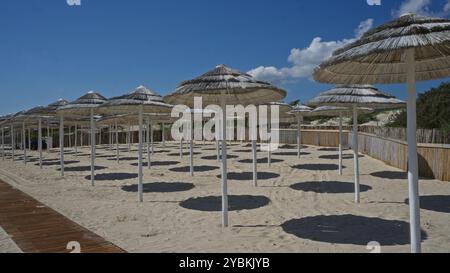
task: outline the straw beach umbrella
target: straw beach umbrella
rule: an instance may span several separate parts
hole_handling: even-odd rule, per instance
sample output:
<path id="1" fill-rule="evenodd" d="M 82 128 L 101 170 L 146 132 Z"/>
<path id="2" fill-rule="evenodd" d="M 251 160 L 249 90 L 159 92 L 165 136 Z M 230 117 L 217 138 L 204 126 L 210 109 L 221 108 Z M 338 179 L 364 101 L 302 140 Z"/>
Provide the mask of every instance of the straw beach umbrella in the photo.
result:
<path id="1" fill-rule="evenodd" d="M 318 116 L 339 117 L 339 174 L 342 175 L 342 171 L 343 151 L 343 116 L 352 116 L 353 112 L 351 109 L 343 107 L 327 106 L 323 106 L 315 109 L 308 114 L 308 116 Z M 358 108 L 358 114 L 364 114 L 373 112 L 374 110 L 370 108 Z"/>
<path id="2" fill-rule="evenodd" d="M 34 108 L 23 113 L 23 116 L 26 123 L 31 124 L 37 121 L 38 125 L 38 143 L 39 165 L 42 170 L 42 124 L 43 120 L 45 120 L 49 123 L 54 120 L 55 115 L 56 117 L 56 111 L 57 107 L 67 104 L 67 101 L 63 100 L 64 99 L 60 99 L 55 102 L 50 104 L 46 107 L 40 106 Z M 30 148 L 31 150 L 31 136 L 29 136 Z"/>
<path id="3" fill-rule="evenodd" d="M 299 159 L 301 156 L 302 141 L 301 128 L 304 116 L 309 114 L 313 109 L 300 103 L 296 104 L 298 105 L 293 106 L 292 111 L 291 109 L 290 113 L 296 115 L 297 121 L 297 153 Z"/>
<path id="4" fill-rule="evenodd" d="M 406 14 L 369 31 L 356 41 L 334 52 L 332 57 L 315 70 L 314 77 L 317 81 L 322 82 L 340 84 L 378 84 L 407 83 L 408 103 L 407 109 L 408 125 L 408 171 L 411 233 L 411 252 L 421 252 L 420 212 L 419 199 L 418 172 L 417 142 L 416 137 L 416 91 L 415 82 L 450 77 L 450 20 L 423 16 L 412 14 Z"/>
<path id="5" fill-rule="evenodd" d="M 221 134 L 222 148 L 222 166 L 221 170 L 222 190 L 222 223 L 224 227 L 228 227 L 228 200 L 227 177 L 227 166 L 226 123 L 227 117 L 226 104 L 257 105 L 259 105 L 275 101 L 280 101 L 286 96 L 286 92 L 266 82 L 258 81 L 249 75 L 230 68 L 223 65 L 218 65 L 213 69 L 194 79 L 183 82 L 178 86 L 174 93 L 170 94 L 165 98 L 168 103 L 186 105 L 194 109 L 194 97 L 201 97 L 204 104 L 211 104 L 220 105 L 222 109 L 222 130 Z M 254 145 L 256 145 L 256 136 L 253 136 L 254 140 Z"/>
<path id="6" fill-rule="evenodd" d="M 84 95 L 76 100 L 58 108 L 57 108 L 56 112 L 60 117 L 60 137 L 61 169 L 61 175 L 64 176 L 64 116 L 68 116 L 72 118 L 79 118 L 90 117 L 91 143 L 91 185 L 94 186 L 95 180 L 95 139 L 95 122 L 94 117 L 95 109 L 106 101 L 106 98 L 99 94 L 93 91 L 90 91 Z"/>
<path id="7" fill-rule="evenodd" d="M 309 102 L 310 105 L 315 106 L 331 106 L 346 107 L 352 109 L 353 113 L 353 139 L 354 161 L 355 191 L 355 202 L 360 203 L 359 163 L 358 146 L 358 107 L 368 107 L 376 109 L 397 109 L 405 106 L 405 102 L 397 99 L 393 96 L 379 91 L 375 87 L 368 85 L 342 85 L 320 94 Z"/>
<path id="8" fill-rule="evenodd" d="M 21 140 L 21 146 L 23 153 L 23 162 L 26 166 L 27 160 L 26 137 L 26 127 L 27 117 L 26 112 L 28 112 L 24 110 L 17 113 L 10 119 L 12 131 L 14 131 L 14 126 L 17 125 L 21 127 L 21 137 L 20 142 Z M 16 147 L 13 147 L 12 154 L 13 152 L 13 161 L 14 159 L 14 152 L 15 148 Z M 13 141 L 13 146 L 15 145 L 15 141 Z"/>
<path id="9" fill-rule="evenodd" d="M 139 86 L 135 90 L 128 94 L 110 99 L 103 105 L 99 108 L 99 112 L 103 114 L 138 114 L 139 134 L 138 157 L 138 196 L 139 202 L 143 202 L 143 155 L 142 151 L 143 141 L 143 125 L 144 113 L 160 113 L 169 112 L 172 107 L 171 105 L 164 103 L 162 97 L 147 88 L 143 86 Z"/>
<path id="10" fill-rule="evenodd" d="M 38 125 L 38 145 L 39 161 L 39 165 L 42 170 L 42 120 L 45 119 L 50 119 L 52 114 L 47 107 L 39 106 L 27 111 L 23 114 L 26 123 L 28 124 L 32 124 L 37 121 Z"/>

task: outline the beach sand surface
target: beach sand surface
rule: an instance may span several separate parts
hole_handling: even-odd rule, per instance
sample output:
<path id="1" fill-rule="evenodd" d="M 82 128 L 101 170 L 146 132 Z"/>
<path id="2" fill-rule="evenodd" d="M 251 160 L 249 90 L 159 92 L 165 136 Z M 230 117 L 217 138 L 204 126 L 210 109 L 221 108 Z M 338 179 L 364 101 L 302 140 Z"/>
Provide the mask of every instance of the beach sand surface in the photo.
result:
<path id="1" fill-rule="evenodd" d="M 189 175 L 189 156 L 180 157 L 177 143 L 168 143 L 165 148 L 158 144 L 152 157 L 153 165 L 151 169 L 144 167 L 144 203 L 138 203 L 137 182 L 137 156 L 136 147 L 129 153 L 125 144 L 121 146 L 120 164 L 115 161 L 115 151 L 103 146 L 97 149 L 97 180 L 94 187 L 90 186 L 89 147 L 79 148 L 79 155 L 75 156 L 72 149 L 67 149 L 65 177 L 61 177 L 59 172 L 58 151 L 44 152 L 44 168 L 40 170 L 36 151 L 29 153 L 30 161 L 25 166 L 19 157 L 13 162 L 9 159 L 0 162 L 0 178 L 20 190 L 129 252 L 215 252 L 310 253 L 349 252 L 366 253 L 371 251 L 367 244 L 381 244 L 381 252 L 409 252 L 409 228 L 408 185 L 405 173 L 367 156 L 360 157 L 361 187 L 361 204 L 355 204 L 353 190 L 353 161 L 351 151 L 345 151 L 344 176 L 338 176 L 337 151 L 310 146 L 304 148 L 301 159 L 297 159 L 295 147 L 274 152 L 272 165 L 265 164 L 266 152 L 257 153 L 262 163 L 258 164 L 260 174 L 259 187 L 254 187 L 251 178 L 251 148 L 240 144 L 229 146 L 228 185 L 230 199 L 229 228 L 222 228 L 220 206 L 221 187 L 220 182 L 220 164 L 215 158 L 215 145 L 196 143 L 195 165 L 198 166 L 194 178 Z M 426 179 L 420 181 L 420 192 L 423 197 L 421 214 L 424 252 L 450 252 L 450 183 Z"/>

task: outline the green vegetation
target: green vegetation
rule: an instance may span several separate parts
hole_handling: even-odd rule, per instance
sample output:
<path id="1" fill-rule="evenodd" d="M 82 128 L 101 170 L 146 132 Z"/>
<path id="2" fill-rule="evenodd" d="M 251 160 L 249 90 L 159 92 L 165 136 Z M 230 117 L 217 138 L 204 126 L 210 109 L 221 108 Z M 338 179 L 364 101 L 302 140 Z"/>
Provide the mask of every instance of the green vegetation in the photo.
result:
<path id="1" fill-rule="evenodd" d="M 417 103 L 417 126 L 421 129 L 437 129 L 450 134 L 450 82 L 446 83 L 442 83 L 439 87 L 430 90 L 422 94 L 420 94 Z M 400 127 L 405 128 L 407 124 L 407 115 L 405 110 L 396 115 L 387 126 L 392 127 Z"/>
<path id="2" fill-rule="evenodd" d="M 375 112 L 364 114 L 362 114 L 358 115 L 358 124 L 364 124 L 373 121 L 377 121 L 377 115 L 381 113 L 383 111 L 373 111 Z M 348 125 L 352 125 L 353 123 L 353 119 L 352 117 Z"/>

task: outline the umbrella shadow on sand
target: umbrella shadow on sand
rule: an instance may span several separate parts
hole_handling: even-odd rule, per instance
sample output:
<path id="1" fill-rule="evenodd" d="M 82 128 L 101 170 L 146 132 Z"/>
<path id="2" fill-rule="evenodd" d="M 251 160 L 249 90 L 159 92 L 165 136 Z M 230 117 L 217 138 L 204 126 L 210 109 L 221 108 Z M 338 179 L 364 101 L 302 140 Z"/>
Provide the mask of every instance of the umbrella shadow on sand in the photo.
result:
<path id="1" fill-rule="evenodd" d="M 339 166 L 336 164 L 299 164 L 301 165 L 292 166 L 292 168 L 301 170 L 320 171 L 328 171 L 339 170 Z M 344 165 L 343 168 L 346 168 Z"/>
<path id="2" fill-rule="evenodd" d="M 249 181 L 253 180 L 253 173 L 251 172 L 247 172 L 239 173 L 231 172 L 227 174 L 227 178 L 230 180 L 245 181 Z M 280 177 L 280 175 L 276 173 L 264 172 L 257 172 L 258 181 L 259 180 L 268 180 L 278 178 Z M 216 177 L 221 178 L 221 174 Z"/>
<path id="3" fill-rule="evenodd" d="M 74 167 L 66 167 L 65 166 L 64 171 L 69 172 L 84 172 L 91 171 L 91 167 L 89 166 L 76 166 Z M 107 167 L 101 166 L 94 166 L 95 170 L 102 170 L 107 169 Z M 59 168 L 56 170 L 60 171 L 61 169 Z"/>
<path id="4" fill-rule="evenodd" d="M 369 174 L 372 176 L 379 178 L 385 179 L 404 180 L 408 179 L 408 176 L 406 172 L 396 171 L 379 171 L 381 172 L 376 172 Z"/>
<path id="5" fill-rule="evenodd" d="M 257 161 L 258 164 L 268 163 L 268 158 L 258 158 Z M 247 159 L 238 161 L 240 163 L 247 164 L 251 164 L 253 163 L 253 159 Z M 281 163 L 285 161 L 281 159 L 276 159 L 272 158 L 271 161 L 271 163 L 277 164 L 275 163 Z"/>
<path id="6" fill-rule="evenodd" d="M 333 152 L 337 152 L 340 150 L 337 148 L 319 148 L 318 151 Z"/>
<path id="7" fill-rule="evenodd" d="M 58 160 L 59 161 L 43 162 L 42 165 L 45 166 L 58 166 L 60 165 L 60 161 Z M 80 161 L 64 161 L 64 165 L 67 165 L 80 163 Z M 34 164 L 37 166 L 39 166 L 39 163 L 36 163 L 38 164 Z"/>
<path id="8" fill-rule="evenodd" d="M 136 161 L 139 159 L 136 157 L 120 157 L 119 160 L 122 161 Z M 111 156 L 113 157 L 110 157 L 106 160 L 114 161 L 118 159 L 114 156 L 115 157 Z"/>
<path id="9" fill-rule="evenodd" d="M 171 154 L 167 154 L 167 156 L 175 157 L 175 156 L 179 157 L 180 155 L 180 153 L 169 153 Z M 182 155 L 185 156 L 190 156 L 190 152 L 183 152 Z M 194 152 L 193 155 L 200 155 L 202 154 L 198 152 Z"/>
<path id="10" fill-rule="evenodd" d="M 95 176 L 95 180 L 100 181 L 114 181 L 125 180 L 134 179 L 138 177 L 138 174 L 128 173 L 105 173 L 103 174 L 96 174 Z M 91 176 L 89 175 L 85 177 L 86 180 L 90 180 L 91 178 Z"/>
<path id="11" fill-rule="evenodd" d="M 420 199 L 420 208 L 424 210 L 432 211 L 437 212 L 450 214 L 450 196 L 440 195 L 435 195 L 433 196 L 421 196 Z M 405 204 L 409 204 L 409 199 L 405 199 Z"/>
<path id="12" fill-rule="evenodd" d="M 273 155 L 280 156 L 296 156 L 299 154 L 296 152 L 276 152 L 274 153 L 273 154 Z M 310 153 L 305 152 L 301 152 L 301 156 L 310 155 Z"/>
<path id="13" fill-rule="evenodd" d="M 201 166 L 194 166 L 194 172 L 205 172 L 214 171 L 220 169 L 219 167 L 213 166 L 209 166 L 203 165 Z M 185 167 L 180 167 L 169 169 L 169 171 L 182 173 L 186 173 L 190 172 L 190 166 L 183 166 Z"/>
<path id="14" fill-rule="evenodd" d="M 143 192 L 146 193 L 167 193 L 180 192 L 192 190 L 192 189 L 196 187 L 194 185 L 190 183 L 178 182 L 160 182 L 156 183 L 147 183 L 143 184 Z M 128 192 L 138 192 L 138 185 L 128 185 L 122 187 L 122 190 Z"/>
<path id="15" fill-rule="evenodd" d="M 171 166 L 180 164 L 180 162 L 176 161 L 152 161 L 151 164 L 151 166 L 156 166 L 154 167 L 163 166 Z M 147 167 L 148 166 L 148 162 L 143 162 L 143 166 Z M 131 166 L 133 166 L 137 167 L 138 165 L 138 163 L 132 163 Z"/>
<path id="16" fill-rule="evenodd" d="M 200 159 L 207 160 L 217 160 L 217 155 L 213 155 L 211 156 L 205 156 Z M 227 155 L 227 159 L 234 159 L 239 158 L 239 156 L 228 154 Z M 222 159 L 222 155 L 220 155 L 220 159 Z"/>
<path id="17" fill-rule="evenodd" d="M 352 193 L 355 191 L 355 187 L 354 183 L 343 182 L 333 181 L 328 181 L 324 182 L 306 182 L 295 184 L 290 186 L 291 189 L 298 191 L 308 192 L 321 193 L 335 194 L 346 193 Z M 366 185 L 360 184 L 360 192 L 366 192 L 373 189 L 371 187 Z"/>
<path id="18" fill-rule="evenodd" d="M 228 195 L 229 207 L 229 211 L 233 211 L 250 210 L 261 208 L 266 206 L 270 204 L 271 200 L 264 196 L 237 195 Z M 180 202 L 180 206 L 186 209 L 208 212 L 218 212 L 222 210 L 222 196 L 208 196 L 206 197 L 193 198 Z"/>
<path id="19" fill-rule="evenodd" d="M 379 218 L 373 218 L 351 215 L 336 215 L 326 216 L 322 215 L 290 220 L 281 225 L 282 229 L 287 233 L 303 239 L 335 244 L 345 244 L 367 246 L 369 243 L 374 241 L 379 243 L 383 246 L 406 245 L 410 245 L 409 223 L 403 221 L 391 220 L 387 220 Z M 423 240 L 427 240 L 427 234 L 422 230 L 422 236 Z"/>

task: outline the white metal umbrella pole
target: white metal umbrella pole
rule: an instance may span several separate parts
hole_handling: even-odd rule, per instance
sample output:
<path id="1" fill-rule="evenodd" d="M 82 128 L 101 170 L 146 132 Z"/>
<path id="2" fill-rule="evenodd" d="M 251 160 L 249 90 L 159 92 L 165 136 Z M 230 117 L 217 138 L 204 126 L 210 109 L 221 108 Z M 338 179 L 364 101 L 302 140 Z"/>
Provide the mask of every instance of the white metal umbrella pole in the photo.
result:
<path id="1" fill-rule="evenodd" d="M 256 140 L 252 140 L 252 146 L 253 168 L 253 183 L 256 188 L 258 185 L 257 168 L 257 142 Z"/>
<path id="2" fill-rule="evenodd" d="M 222 118 L 222 162 L 221 174 L 222 186 L 222 221 L 223 227 L 229 227 L 228 214 L 228 198 L 227 175 L 227 158 L 226 129 L 226 122 L 227 116 L 225 96 L 225 91 L 222 91 L 221 96 Z"/>
<path id="3" fill-rule="evenodd" d="M 79 155 L 78 154 L 78 126 L 79 125 L 75 124 L 75 132 L 74 141 L 75 147 L 74 145 L 75 151 L 75 156 Z"/>
<path id="4" fill-rule="evenodd" d="M 267 144 L 268 154 L 268 166 L 270 167 L 272 163 L 272 158 L 271 160 L 272 155 L 271 148 L 271 138 L 270 140 L 268 136 Z M 271 129 L 272 129 L 270 125 L 271 125 L 270 121 L 271 119 L 271 115 L 270 113 L 267 117 L 267 121 L 268 135 L 269 137 L 271 134 Z"/>
<path id="5" fill-rule="evenodd" d="M 15 138 L 14 127 L 15 126 L 11 125 L 11 137 L 10 135 L 11 140 L 12 150 L 11 149 L 12 157 L 12 161 L 16 160 L 15 159 Z"/>
<path id="6" fill-rule="evenodd" d="M 90 115 L 91 143 L 91 185 L 94 186 L 95 186 L 95 160 L 96 154 L 95 156 L 96 151 L 95 147 L 96 143 L 95 134 L 94 112 L 94 108 L 90 109 Z"/>
<path id="7" fill-rule="evenodd" d="M 31 129 L 29 126 L 28 131 L 28 149 L 31 153 Z"/>
<path id="8" fill-rule="evenodd" d="M 155 148 L 154 141 L 154 137 L 153 126 L 151 122 L 150 124 L 150 131 L 151 147 L 151 152 L 153 156 L 154 154 L 154 146 Z"/>
<path id="9" fill-rule="evenodd" d="M 22 125 L 22 141 L 23 155 L 24 159 L 23 157 L 23 163 L 26 164 L 27 162 L 26 139 L 26 135 L 25 122 L 23 122 Z"/>
<path id="10" fill-rule="evenodd" d="M 48 153 L 50 149 L 49 145 L 50 133 L 50 127 L 48 119 L 47 122 L 47 142 L 46 140 L 47 146 L 47 153 Z"/>
<path id="11" fill-rule="evenodd" d="M 113 146 L 112 139 L 112 133 L 111 126 L 110 124 L 108 128 L 109 136 L 109 149 L 112 150 L 112 144 Z"/>
<path id="12" fill-rule="evenodd" d="M 216 144 L 216 149 L 217 157 L 217 161 L 220 161 L 220 143 L 217 139 Z"/>
<path id="13" fill-rule="evenodd" d="M 297 116 L 297 143 L 298 147 L 297 148 L 298 150 L 297 155 L 298 153 L 298 158 L 301 158 L 302 140 L 301 127 L 302 121 L 302 117 L 300 113 L 298 113 Z"/>
<path id="14" fill-rule="evenodd" d="M 84 142 L 84 133 L 83 128 L 81 125 L 80 130 L 81 131 L 80 134 L 81 134 L 80 139 L 80 146 L 82 149 Z"/>
<path id="15" fill-rule="evenodd" d="M 180 158 L 183 158 L 183 138 L 180 139 L 180 143 L 179 150 Z"/>
<path id="16" fill-rule="evenodd" d="M 64 177 L 64 118 L 62 114 L 60 117 L 59 140 L 60 150 L 60 160 L 61 176 Z"/>
<path id="17" fill-rule="evenodd" d="M 138 155 L 138 194 L 139 202 L 143 202 L 143 155 L 142 151 L 143 137 L 143 105 L 139 105 L 139 134 Z"/>
<path id="18" fill-rule="evenodd" d="M 117 120 L 115 120 L 115 130 L 116 140 L 115 138 L 116 144 L 116 159 L 118 165 L 120 163 L 119 146 L 119 136 Z"/>
<path id="19" fill-rule="evenodd" d="M 416 107 L 415 66 L 416 68 L 415 59 L 415 49 L 407 49 L 406 54 L 407 84 L 408 99 L 407 100 L 407 131 L 408 153 L 408 172 L 409 194 L 410 218 L 411 248 L 412 253 L 421 253 L 421 238 L 420 215 L 419 183 L 418 172 L 417 142 L 416 135 Z"/>
<path id="20" fill-rule="evenodd" d="M 5 154 L 4 139 L 4 129 L 3 127 L 1 128 L 2 134 L 2 160 L 5 160 Z"/>
<path id="21" fill-rule="evenodd" d="M 41 170 L 42 168 L 42 121 L 40 117 L 38 120 L 38 143 L 39 161 L 39 166 Z"/>
<path id="22" fill-rule="evenodd" d="M 131 126 L 132 125 L 128 124 L 127 140 L 128 148 L 128 152 L 131 152 Z"/>
<path id="23" fill-rule="evenodd" d="M 72 148 L 72 141 L 71 130 L 71 126 L 68 126 L 68 145 L 69 149 Z"/>
<path id="24" fill-rule="evenodd" d="M 99 145 L 101 146 L 103 142 L 102 141 L 102 128 L 99 128 Z"/>
<path id="25" fill-rule="evenodd" d="M 147 148 L 147 155 L 148 165 L 148 169 L 151 169 L 152 165 L 151 161 L 151 157 L 150 138 L 150 120 L 151 119 L 147 118 L 146 130 L 147 130 L 146 138 Z"/>
<path id="26" fill-rule="evenodd" d="M 343 136 L 342 123 L 343 125 L 342 117 L 342 113 L 339 113 L 339 174 L 342 175 L 343 173 L 343 166 L 342 168 L 343 162 Z"/>
<path id="27" fill-rule="evenodd" d="M 189 146 L 190 152 L 190 175 L 193 176 L 194 176 L 194 162 L 193 155 L 194 137 L 194 115 L 195 114 L 191 113 L 191 124 L 190 141 L 190 148 Z"/>
<path id="28" fill-rule="evenodd" d="M 357 105 L 353 105 L 353 143 L 354 157 L 354 161 L 355 191 L 355 203 L 360 203 L 360 188 L 359 169 L 359 165 L 358 144 L 358 110 Z"/>
<path id="29" fill-rule="evenodd" d="M 167 147 L 166 146 L 166 144 L 165 140 L 166 142 L 165 135 L 165 123 L 162 123 L 162 136 L 163 148 Z"/>

